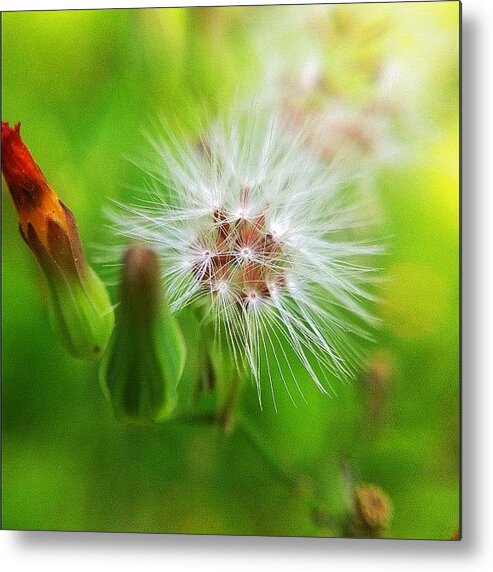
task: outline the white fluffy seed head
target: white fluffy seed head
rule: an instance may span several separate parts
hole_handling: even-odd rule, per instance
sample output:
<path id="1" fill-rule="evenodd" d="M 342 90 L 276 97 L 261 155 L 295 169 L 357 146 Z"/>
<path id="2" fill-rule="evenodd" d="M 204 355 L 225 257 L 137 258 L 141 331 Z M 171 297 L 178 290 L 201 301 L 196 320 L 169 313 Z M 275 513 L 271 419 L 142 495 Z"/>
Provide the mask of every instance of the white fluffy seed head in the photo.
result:
<path id="1" fill-rule="evenodd" d="M 247 113 L 235 111 L 227 120 L 216 123 L 201 137 L 200 145 L 172 140 L 171 145 L 154 144 L 160 161 L 152 173 L 154 182 L 149 199 L 136 206 L 121 205 L 112 215 L 115 231 L 131 240 L 148 243 L 161 255 L 166 269 L 166 289 L 171 308 L 176 312 L 200 300 L 206 307 L 206 319 L 212 319 L 218 334 L 227 340 L 239 368 L 248 367 L 255 379 L 260 399 L 266 383 L 273 389 L 278 379 L 290 394 L 293 387 L 302 392 L 296 373 L 301 365 L 322 391 L 331 390 L 331 377 L 348 378 L 359 358 L 356 337 L 366 337 L 366 326 L 375 322 L 366 309 L 375 272 L 364 260 L 380 251 L 379 247 L 363 241 L 364 213 L 352 194 L 350 181 L 342 181 L 338 170 L 323 163 L 312 154 L 303 131 L 296 134 L 275 115 L 268 116 L 251 108 Z"/>

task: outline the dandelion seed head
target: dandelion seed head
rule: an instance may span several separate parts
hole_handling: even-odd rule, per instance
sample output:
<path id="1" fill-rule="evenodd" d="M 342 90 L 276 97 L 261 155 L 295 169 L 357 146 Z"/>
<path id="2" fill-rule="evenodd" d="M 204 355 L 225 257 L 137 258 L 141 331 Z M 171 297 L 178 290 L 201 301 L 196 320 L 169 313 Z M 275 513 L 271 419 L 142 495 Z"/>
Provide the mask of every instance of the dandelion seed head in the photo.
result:
<path id="1" fill-rule="evenodd" d="M 367 261 L 381 249 L 364 239 L 361 229 L 367 226 L 357 202 L 338 172 L 311 153 L 303 131 L 296 133 L 277 115 L 269 115 L 250 109 L 246 112 L 234 110 L 228 119 L 212 124 L 202 137 L 200 146 L 179 141 L 169 132 L 170 145 L 153 142 L 159 159 L 150 171 L 154 181 L 149 199 L 134 206 L 121 205 L 111 215 L 116 233 L 133 241 L 148 243 L 161 255 L 165 271 L 166 290 L 172 310 L 178 312 L 195 303 L 205 307 L 204 319 L 212 320 L 219 335 L 225 339 L 240 368 L 251 370 L 261 399 L 264 386 L 270 387 L 274 401 L 274 377 L 282 383 L 290 395 L 293 388 L 302 393 L 293 362 L 297 361 L 321 390 L 330 393 L 333 378 L 348 378 L 360 358 L 355 338 L 368 336 L 367 330 L 376 323 L 366 307 L 373 298 L 374 269 Z"/>

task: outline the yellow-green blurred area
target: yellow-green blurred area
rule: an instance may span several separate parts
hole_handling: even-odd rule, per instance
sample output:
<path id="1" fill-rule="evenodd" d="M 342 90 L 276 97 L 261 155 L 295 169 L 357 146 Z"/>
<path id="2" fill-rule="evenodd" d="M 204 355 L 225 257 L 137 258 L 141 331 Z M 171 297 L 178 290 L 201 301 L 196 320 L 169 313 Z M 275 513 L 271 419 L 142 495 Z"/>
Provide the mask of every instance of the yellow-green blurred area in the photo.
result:
<path id="1" fill-rule="evenodd" d="M 2 414 L 3 528 L 277 535 L 342 535 L 345 506 L 345 474 L 349 470 L 355 483 L 376 484 L 387 493 L 394 510 L 387 537 L 449 539 L 459 527 L 459 80 L 458 56 L 459 6 L 458 2 L 342 5 L 323 12 L 320 7 L 258 7 L 6 13 L 2 15 L 3 120 L 22 123 L 22 135 L 55 190 L 75 214 L 88 256 L 108 240 L 104 212 L 113 199 L 130 200 L 146 177 L 131 161 L 153 153 L 144 133 L 153 129 L 159 116 L 193 134 L 205 112 L 213 116 L 242 95 L 258 97 L 262 89 L 286 91 L 286 99 L 304 98 L 300 106 L 323 109 L 336 94 L 369 113 L 376 105 L 392 111 L 391 128 L 375 131 L 384 140 L 385 160 L 378 158 L 371 185 L 378 199 L 387 253 L 378 262 L 385 277 L 375 311 L 382 321 L 363 373 L 349 384 L 336 383 L 337 399 L 324 396 L 303 377 L 306 404 L 300 398 L 294 407 L 277 379 L 277 413 L 269 402 L 260 411 L 254 387 L 246 387 L 240 407 L 276 461 L 309 478 L 322 505 L 333 518 L 320 524 L 304 502 L 304 492 L 287 487 L 250 441 L 237 431 L 225 436 L 218 427 L 168 424 L 148 428 L 122 427 L 116 422 L 98 384 L 97 365 L 68 357 L 49 322 L 46 289 L 35 260 L 18 235 L 16 214 L 4 183 L 2 196 L 3 314 Z M 304 53 L 319 53 L 322 81 L 291 92 L 290 61 L 298 74 Z M 270 63 L 284 60 L 280 81 L 276 83 Z M 397 81 L 380 81 L 382 60 Z M 313 18 L 319 23 L 315 34 L 301 33 Z"/>

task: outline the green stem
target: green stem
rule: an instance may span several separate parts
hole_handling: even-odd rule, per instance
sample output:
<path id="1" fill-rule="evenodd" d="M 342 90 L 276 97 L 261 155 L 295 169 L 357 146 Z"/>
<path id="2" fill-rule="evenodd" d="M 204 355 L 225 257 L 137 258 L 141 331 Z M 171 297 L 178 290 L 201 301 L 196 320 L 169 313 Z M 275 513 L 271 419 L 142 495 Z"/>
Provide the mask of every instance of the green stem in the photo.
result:
<path id="1" fill-rule="evenodd" d="M 252 447 L 263 460 L 274 475 L 286 486 L 292 491 L 299 491 L 301 483 L 306 479 L 293 470 L 280 463 L 266 446 L 262 439 L 243 415 L 236 419 L 236 428 L 248 441 Z"/>
<path id="2" fill-rule="evenodd" d="M 210 426 L 217 424 L 217 419 L 214 414 L 210 414 L 196 415 L 191 414 L 189 415 L 182 415 L 169 419 L 164 422 L 167 424 L 173 424 L 191 426 L 199 426 L 203 425 Z"/>
<path id="3" fill-rule="evenodd" d="M 296 495 L 300 500 L 304 502 L 307 509 L 314 524 L 318 527 L 331 528 L 339 525 L 338 520 L 321 505 L 317 500 L 316 492 L 313 481 L 308 475 L 300 473 L 280 461 L 276 458 L 265 444 L 263 440 L 244 416 L 237 419 L 236 429 L 241 432 L 264 462 L 271 472 L 280 482 L 284 484 L 290 493 Z"/>
<path id="4" fill-rule="evenodd" d="M 276 477 L 286 486 L 291 490 L 298 490 L 301 483 L 307 480 L 306 477 L 299 475 L 295 471 L 288 468 L 283 464 L 278 461 L 265 445 L 262 439 L 244 416 L 238 416 L 236 419 L 235 429 L 242 434 Z M 220 424 L 220 420 L 212 414 L 200 415 L 202 416 L 188 415 L 184 415 L 167 420 L 166 423 L 181 424 L 190 426 L 205 425 L 211 426 L 212 425 Z"/>
<path id="5" fill-rule="evenodd" d="M 287 487 L 292 491 L 299 492 L 302 484 L 306 483 L 310 480 L 304 475 L 299 474 L 279 461 L 272 453 L 265 444 L 263 440 L 252 426 L 243 415 L 236 417 L 235 430 L 244 436 L 249 443 L 273 474 Z M 199 415 L 184 415 L 167 420 L 166 423 L 181 424 L 190 426 L 205 425 L 209 426 L 218 424 L 222 425 L 221 418 L 211 414 Z"/>
<path id="6" fill-rule="evenodd" d="M 228 433 L 232 431 L 236 423 L 236 419 L 234 417 L 235 410 L 243 387 L 243 380 L 239 374 L 232 375 L 231 382 L 223 402 L 220 406 L 217 418 L 218 422 L 224 429 Z"/>
<path id="7" fill-rule="evenodd" d="M 278 459 L 269 449 L 264 440 L 250 423 L 246 417 L 240 414 L 236 416 L 234 430 L 242 435 L 263 461 L 274 477 L 286 487 L 289 492 L 304 502 L 314 523 L 319 526 L 330 527 L 337 525 L 337 520 L 317 503 L 312 479 L 305 474 L 299 473 Z M 184 424 L 190 426 L 206 425 L 211 426 L 218 425 L 224 428 L 222 421 L 219 417 L 212 414 L 197 416 L 191 415 L 178 417 L 168 420 L 168 423 Z"/>

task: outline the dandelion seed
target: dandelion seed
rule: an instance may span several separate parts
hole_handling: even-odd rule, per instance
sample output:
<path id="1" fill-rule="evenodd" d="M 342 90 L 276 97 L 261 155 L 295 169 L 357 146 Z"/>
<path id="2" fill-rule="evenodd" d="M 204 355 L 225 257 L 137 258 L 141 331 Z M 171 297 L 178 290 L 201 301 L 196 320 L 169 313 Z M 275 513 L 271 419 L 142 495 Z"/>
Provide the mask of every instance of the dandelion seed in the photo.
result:
<path id="1" fill-rule="evenodd" d="M 171 309 L 177 313 L 190 304 L 201 304 L 205 320 L 212 320 L 218 338 L 225 339 L 239 370 L 248 369 L 253 375 L 261 399 L 265 384 L 273 391 L 278 379 L 291 395 L 291 387 L 303 393 L 294 364 L 298 361 L 322 392 L 331 393 L 331 379 L 351 377 L 360 357 L 356 338 L 369 337 L 367 330 L 376 323 L 365 305 L 374 298 L 370 288 L 376 280 L 373 268 L 364 260 L 380 252 L 379 246 L 363 240 L 360 230 L 366 225 L 346 183 L 342 185 L 340 173 L 324 164 L 309 150 L 304 133 L 295 134 L 278 116 L 269 116 L 252 109 L 247 113 L 235 112 L 224 121 L 213 124 L 203 137 L 201 146 L 174 141 L 169 147 L 153 142 L 159 154 L 159 164 L 151 172 L 155 182 L 149 199 L 134 206 L 122 205 L 111 214 L 116 234 L 148 244 L 160 254 L 167 272 L 164 277 Z"/>

